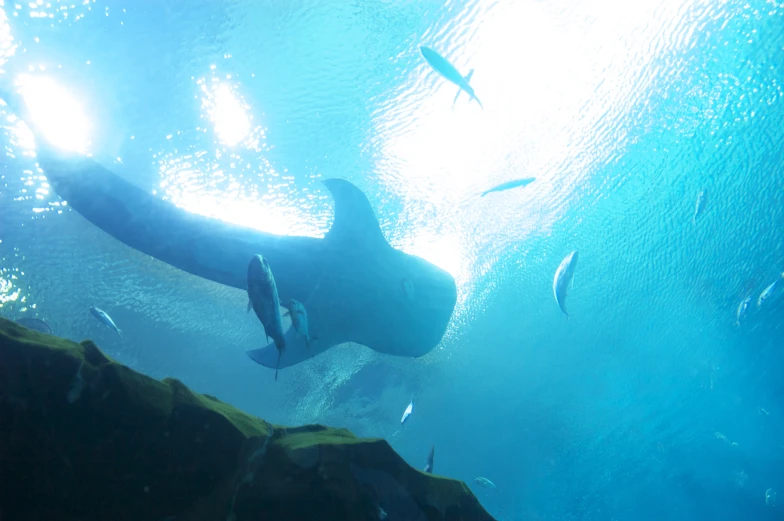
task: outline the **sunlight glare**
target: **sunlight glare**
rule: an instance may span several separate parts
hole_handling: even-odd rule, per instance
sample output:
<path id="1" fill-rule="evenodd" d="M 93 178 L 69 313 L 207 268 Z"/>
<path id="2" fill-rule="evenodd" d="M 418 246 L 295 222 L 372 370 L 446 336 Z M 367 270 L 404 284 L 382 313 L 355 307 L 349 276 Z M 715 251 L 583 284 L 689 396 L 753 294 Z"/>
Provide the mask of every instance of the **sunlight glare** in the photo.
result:
<path id="1" fill-rule="evenodd" d="M 17 83 L 33 124 L 47 141 L 58 148 L 71 152 L 86 153 L 89 145 L 89 124 L 80 103 L 66 90 L 49 77 L 25 75 L 18 76 Z"/>
<path id="2" fill-rule="evenodd" d="M 208 89 L 204 89 L 206 96 L 203 100 L 203 106 L 205 106 L 220 141 L 229 146 L 235 146 L 242 142 L 249 134 L 251 129 L 251 122 L 247 112 L 249 107 L 238 99 L 228 84 L 222 83 L 210 93 Z"/>

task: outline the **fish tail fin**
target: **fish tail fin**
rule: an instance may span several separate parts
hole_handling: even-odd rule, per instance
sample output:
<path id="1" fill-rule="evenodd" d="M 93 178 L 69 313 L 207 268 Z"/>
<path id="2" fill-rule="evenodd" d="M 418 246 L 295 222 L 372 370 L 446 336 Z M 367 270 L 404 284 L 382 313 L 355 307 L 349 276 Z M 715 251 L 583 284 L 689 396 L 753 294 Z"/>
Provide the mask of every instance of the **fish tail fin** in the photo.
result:
<path id="1" fill-rule="evenodd" d="M 454 110 L 454 108 L 462 90 L 459 87 L 454 98 L 452 106 L 452 110 Z"/>
<path id="2" fill-rule="evenodd" d="M 488 190 L 483 192 L 478 196 L 480 197 L 484 197 L 492 191 Z"/>
<path id="3" fill-rule="evenodd" d="M 120 329 L 116 329 L 117 333 L 120 338 L 124 338 L 122 336 L 122 331 Z"/>
<path id="4" fill-rule="evenodd" d="M 475 95 L 473 95 L 472 98 L 474 100 L 479 104 L 481 109 L 483 110 L 483 106 L 481 102 L 477 96 Z"/>

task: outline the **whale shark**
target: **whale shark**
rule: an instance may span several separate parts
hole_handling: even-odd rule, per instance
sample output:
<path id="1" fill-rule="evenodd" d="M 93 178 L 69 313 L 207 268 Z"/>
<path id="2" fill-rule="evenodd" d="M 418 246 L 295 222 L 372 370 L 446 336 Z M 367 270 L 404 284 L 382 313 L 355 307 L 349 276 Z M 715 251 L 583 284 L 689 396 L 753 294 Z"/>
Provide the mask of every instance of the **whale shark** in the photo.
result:
<path id="1" fill-rule="evenodd" d="M 263 255 L 274 272 L 280 299 L 284 302 L 295 298 L 308 310 L 309 330 L 319 340 L 306 349 L 306 339 L 289 326 L 284 335 L 286 349 L 280 357 L 279 369 L 296 365 L 337 345 L 353 342 L 385 354 L 415 358 L 425 355 L 439 343 L 451 318 L 457 296 L 455 280 L 449 273 L 421 258 L 393 248 L 384 236 L 370 202 L 359 188 L 347 180 L 335 178 L 322 181 L 334 200 L 334 219 L 328 232 L 321 238 L 272 234 L 192 213 L 163 200 L 116 174 L 86 155 L 60 150 L 45 141 L 24 114 L 24 102 L 12 93 L 0 92 L 0 96 L 34 132 L 38 163 L 57 195 L 88 221 L 127 246 L 186 272 L 228 286 L 247 291 L 247 270 L 250 259 L 257 254 Z M 247 352 L 253 361 L 272 369 L 278 367 L 278 352 L 273 341 Z"/>

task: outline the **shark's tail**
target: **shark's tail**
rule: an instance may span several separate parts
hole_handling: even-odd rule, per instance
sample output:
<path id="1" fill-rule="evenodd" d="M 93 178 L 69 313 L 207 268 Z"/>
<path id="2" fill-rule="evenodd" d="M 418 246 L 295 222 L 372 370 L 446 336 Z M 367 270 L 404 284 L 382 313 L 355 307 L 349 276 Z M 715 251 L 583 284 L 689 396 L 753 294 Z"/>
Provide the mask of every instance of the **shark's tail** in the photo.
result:
<path id="1" fill-rule="evenodd" d="M 476 101 L 480 106 L 481 107 L 483 111 L 483 106 L 481 102 L 477 96 L 476 95 L 472 95 L 471 98 L 472 99 Z"/>
<path id="2" fill-rule="evenodd" d="M 120 329 L 116 329 L 116 331 L 118 335 L 121 339 L 123 338 L 122 335 L 122 331 Z"/>

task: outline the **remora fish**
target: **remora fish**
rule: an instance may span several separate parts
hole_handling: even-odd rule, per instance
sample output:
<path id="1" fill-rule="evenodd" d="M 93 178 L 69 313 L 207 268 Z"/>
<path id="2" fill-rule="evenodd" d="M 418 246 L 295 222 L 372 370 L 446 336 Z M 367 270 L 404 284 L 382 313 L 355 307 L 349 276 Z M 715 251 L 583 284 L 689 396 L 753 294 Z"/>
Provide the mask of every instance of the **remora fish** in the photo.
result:
<path id="1" fill-rule="evenodd" d="M 52 335 L 52 330 L 50 326 L 43 320 L 37 318 L 29 317 L 24 317 L 15 321 L 19 324 L 28 329 Z"/>
<path id="2" fill-rule="evenodd" d="M 480 477 L 475 478 L 475 482 L 479 485 L 485 488 L 491 489 L 495 489 L 497 488 L 495 484 L 493 482 L 486 478 L 480 476 Z"/>
<path id="3" fill-rule="evenodd" d="M 529 184 L 535 180 L 535 178 L 524 178 L 522 179 L 514 180 L 503 183 L 489 189 L 481 193 L 479 197 L 483 197 L 490 193 L 503 191 L 518 187 L 523 187 Z"/>
<path id="4" fill-rule="evenodd" d="M 256 254 L 250 260 L 247 272 L 247 289 L 249 300 L 249 304 L 262 324 L 268 342 L 272 338 L 278 351 L 278 366 L 280 358 L 286 346 L 280 309 L 280 302 L 276 282 L 268 263 L 262 255 Z M 275 380 L 278 376 L 278 369 L 276 365 Z"/>
<path id="5" fill-rule="evenodd" d="M 578 251 L 573 251 L 563 259 L 555 274 L 553 284 L 553 290 L 556 301 L 564 314 L 569 315 L 565 308 L 565 302 L 568 286 L 572 279 L 578 258 Z"/>
<path id="6" fill-rule="evenodd" d="M 290 299 L 283 305 L 287 310 L 286 314 L 290 315 L 292 326 L 295 330 L 297 334 L 303 336 L 305 339 L 306 347 L 310 349 L 310 342 L 316 338 L 310 336 L 309 331 L 307 313 L 303 304 L 298 301 L 293 299 Z"/>
<path id="7" fill-rule="evenodd" d="M 405 423 L 412 413 L 413 411 L 413 401 L 414 403 L 413 397 L 411 401 L 405 410 L 402 417 L 400 421 L 401 425 Z"/>
<path id="8" fill-rule="evenodd" d="M 429 353 L 442 340 L 456 303 L 457 292 L 454 278 L 447 272 L 422 258 L 407 254 L 390 246 L 383 234 L 370 202 L 358 187 L 345 179 L 327 179 L 322 182 L 334 200 L 334 219 L 328 233 L 322 238 L 277 235 L 195 214 L 161 199 L 112 172 L 88 156 L 57 149 L 43 137 L 42 131 L 28 115 L 23 98 L 13 92 L 0 92 L 0 96 L 14 114 L 25 122 L 36 139 L 36 159 L 58 196 L 67 201 L 68 207 L 117 240 L 134 249 L 188 273 L 246 291 L 248 259 L 260 251 L 275 269 L 276 283 L 281 294 L 306 302 L 310 330 L 318 332 L 318 340 L 308 349 L 292 327 L 285 332 L 286 350 L 281 357 L 274 343 L 246 352 L 255 362 L 270 368 L 294 366 L 342 343 L 353 342 L 385 354 L 417 358 Z M 416 299 L 411 301 L 400 288 L 401 277 L 408 278 L 416 289 Z"/>
<path id="9" fill-rule="evenodd" d="M 428 473 L 432 473 L 433 471 L 434 453 L 434 445 L 432 445 L 430 450 L 429 455 L 427 459 L 427 463 L 424 469 L 424 472 Z"/>
<path id="10" fill-rule="evenodd" d="M 696 219 L 702 212 L 705 200 L 705 194 L 706 194 L 705 190 L 702 190 L 698 193 L 695 205 L 695 210 L 693 218 L 693 223 L 696 224 Z"/>
<path id="11" fill-rule="evenodd" d="M 94 306 L 90 306 L 90 313 L 99 321 L 103 324 L 112 329 L 122 338 L 121 330 L 118 328 L 112 319 L 107 313 L 100 309 Z"/>
<path id="12" fill-rule="evenodd" d="M 433 69 L 445 78 L 459 87 L 459 89 L 455 97 L 453 104 L 455 104 L 461 91 L 465 92 L 483 108 L 482 104 L 475 94 L 473 89 L 469 83 L 473 73 L 472 69 L 465 77 L 461 75 L 453 65 L 436 51 L 423 45 L 420 49 L 423 56 Z"/>
<path id="13" fill-rule="evenodd" d="M 747 311 L 749 305 L 751 301 L 751 296 L 748 297 L 741 301 L 738 306 L 736 312 L 736 326 L 741 326 L 741 321 L 744 317 Z"/>

